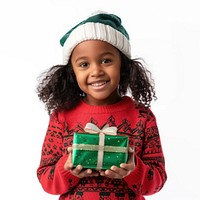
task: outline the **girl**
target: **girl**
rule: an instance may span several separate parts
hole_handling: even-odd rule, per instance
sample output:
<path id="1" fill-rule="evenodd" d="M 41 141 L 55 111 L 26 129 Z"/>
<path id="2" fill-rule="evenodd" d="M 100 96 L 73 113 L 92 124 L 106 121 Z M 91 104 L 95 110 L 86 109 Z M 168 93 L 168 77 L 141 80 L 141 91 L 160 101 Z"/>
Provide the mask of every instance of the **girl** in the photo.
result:
<path id="1" fill-rule="evenodd" d="M 152 100 L 156 98 L 153 81 L 150 77 L 150 72 L 145 69 L 140 61 L 135 59 L 131 59 L 131 54 L 129 36 L 127 32 L 121 24 L 121 19 L 116 15 L 104 13 L 99 13 L 88 18 L 77 25 L 66 33 L 60 41 L 63 48 L 63 65 L 56 65 L 43 74 L 37 89 L 38 96 L 45 104 L 50 116 L 49 124 L 42 148 L 41 162 L 37 170 L 37 176 L 44 190 L 51 194 L 60 194 L 59 200 L 76 199 L 96 199 L 145 200 L 144 195 L 151 195 L 161 190 L 167 178 L 165 169 L 164 158 L 159 134 L 155 117 L 149 107 Z M 121 163 L 120 167 L 114 166 L 107 170 L 102 170 L 98 171 L 90 169 L 85 169 L 80 165 L 73 167 L 72 162 L 72 145 L 74 132 L 84 132 L 84 127 L 88 122 L 93 123 L 101 129 L 106 124 L 117 127 L 118 134 L 126 134 L 129 138 L 129 157 L 127 163 Z"/>

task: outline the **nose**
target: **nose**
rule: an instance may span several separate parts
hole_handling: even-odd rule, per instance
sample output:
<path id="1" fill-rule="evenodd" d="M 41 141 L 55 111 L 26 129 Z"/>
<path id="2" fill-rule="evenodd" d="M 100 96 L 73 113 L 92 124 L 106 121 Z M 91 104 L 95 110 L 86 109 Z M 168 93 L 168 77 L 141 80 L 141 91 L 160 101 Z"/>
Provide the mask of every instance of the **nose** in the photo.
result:
<path id="1" fill-rule="evenodd" d="M 104 72 L 101 66 L 102 65 L 96 64 L 98 63 L 93 63 L 91 67 L 91 75 L 92 77 L 96 77 L 104 75 Z"/>

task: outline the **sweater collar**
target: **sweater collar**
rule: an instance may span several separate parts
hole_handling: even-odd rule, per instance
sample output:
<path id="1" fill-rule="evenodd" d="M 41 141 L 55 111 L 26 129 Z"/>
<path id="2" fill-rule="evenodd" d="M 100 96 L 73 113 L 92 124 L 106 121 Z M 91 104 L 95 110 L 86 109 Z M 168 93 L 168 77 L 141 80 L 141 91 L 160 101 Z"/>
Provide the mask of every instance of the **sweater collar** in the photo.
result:
<path id="1" fill-rule="evenodd" d="M 122 111 L 127 109 L 131 106 L 133 106 L 134 102 L 131 98 L 127 96 L 123 96 L 121 100 L 116 103 L 109 105 L 102 105 L 98 106 L 90 105 L 86 103 L 82 100 L 81 100 L 79 104 L 79 105 L 75 108 L 79 110 L 80 108 L 80 112 L 91 113 L 102 113 L 117 112 Z"/>

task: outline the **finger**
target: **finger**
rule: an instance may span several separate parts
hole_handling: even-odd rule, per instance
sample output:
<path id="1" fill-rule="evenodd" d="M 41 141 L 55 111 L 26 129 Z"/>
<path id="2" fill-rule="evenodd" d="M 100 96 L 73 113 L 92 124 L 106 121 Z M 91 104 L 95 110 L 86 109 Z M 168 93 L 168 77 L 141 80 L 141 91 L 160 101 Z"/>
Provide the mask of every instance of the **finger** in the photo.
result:
<path id="1" fill-rule="evenodd" d="M 129 151 L 130 153 L 134 153 L 135 152 L 135 148 L 133 147 L 129 147 Z"/>
<path id="2" fill-rule="evenodd" d="M 115 166 L 113 166 L 112 165 L 111 170 L 117 174 L 118 174 L 118 176 L 122 178 L 128 174 L 128 170 L 124 168 L 120 168 Z"/>
<path id="3" fill-rule="evenodd" d="M 121 179 L 124 177 L 120 174 L 119 174 L 112 170 L 107 170 L 105 172 L 105 176 L 108 178 L 117 179 Z"/>
<path id="4" fill-rule="evenodd" d="M 77 175 L 79 178 L 90 177 L 95 176 L 99 176 L 99 173 L 97 171 L 93 171 L 90 169 L 85 169 L 87 170 L 83 170 Z"/>
<path id="5" fill-rule="evenodd" d="M 129 146 L 128 160 L 128 162 L 126 163 L 130 164 L 135 163 L 134 156 L 135 151 L 134 148 L 130 147 Z"/>
<path id="6" fill-rule="evenodd" d="M 72 155 L 73 154 L 69 153 L 67 160 L 64 165 L 64 169 L 67 170 L 71 170 L 73 168 L 72 159 Z"/>
<path id="7" fill-rule="evenodd" d="M 131 171 L 135 169 L 135 163 L 129 163 L 131 164 L 123 163 L 121 165 L 120 163 L 120 168 L 126 170 L 127 171 Z"/>
<path id="8" fill-rule="evenodd" d="M 73 151 L 72 147 L 68 147 L 67 150 L 69 153 L 72 153 L 72 149 Z"/>
<path id="9" fill-rule="evenodd" d="M 88 175 L 92 174 L 92 170 L 91 169 L 87 169 L 86 171 L 85 169 L 85 174 Z"/>
<path id="10" fill-rule="evenodd" d="M 134 153 L 135 155 L 135 151 L 134 147 L 129 147 L 129 152 L 128 159 L 127 163 L 122 163 L 121 162 L 120 167 L 128 171 L 127 175 L 132 171 L 135 169 L 135 157 Z"/>
<path id="11" fill-rule="evenodd" d="M 81 170 L 77 175 L 75 172 L 75 176 L 76 174 L 79 178 L 83 178 L 91 175 L 92 174 L 92 170 L 88 169 L 84 170 Z M 77 170 L 77 172 L 78 172 L 78 171 Z"/>
<path id="12" fill-rule="evenodd" d="M 106 172 L 102 170 L 99 172 L 101 176 L 106 176 L 105 173 Z"/>
<path id="13" fill-rule="evenodd" d="M 76 166 L 73 170 L 70 171 L 75 175 L 79 175 L 81 171 L 83 168 L 81 165 Z"/>
<path id="14" fill-rule="evenodd" d="M 89 177 L 90 175 L 90 177 L 95 176 L 99 176 L 99 172 L 89 169 L 88 168 L 85 172 L 85 177 Z"/>
<path id="15" fill-rule="evenodd" d="M 73 168 L 73 164 L 69 162 L 66 162 L 64 165 L 64 169 L 67 170 L 71 170 Z"/>

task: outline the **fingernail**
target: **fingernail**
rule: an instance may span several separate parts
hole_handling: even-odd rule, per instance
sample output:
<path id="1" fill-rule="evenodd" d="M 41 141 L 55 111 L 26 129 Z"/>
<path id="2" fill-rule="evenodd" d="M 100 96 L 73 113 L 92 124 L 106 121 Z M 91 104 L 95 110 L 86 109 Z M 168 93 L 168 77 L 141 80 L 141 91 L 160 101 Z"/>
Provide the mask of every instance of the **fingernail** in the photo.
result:
<path id="1" fill-rule="evenodd" d="M 134 148 L 133 147 L 129 147 L 129 151 L 132 152 L 134 152 Z"/>
<path id="2" fill-rule="evenodd" d="M 106 169 L 105 174 L 108 175 L 109 173 L 108 169 L 107 171 Z"/>
<path id="3" fill-rule="evenodd" d="M 76 167 L 80 170 L 83 168 L 81 167 L 83 166 L 79 165 Z"/>

